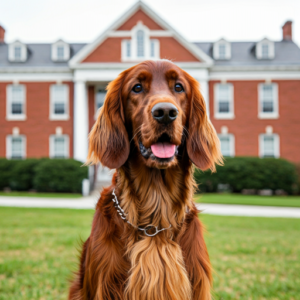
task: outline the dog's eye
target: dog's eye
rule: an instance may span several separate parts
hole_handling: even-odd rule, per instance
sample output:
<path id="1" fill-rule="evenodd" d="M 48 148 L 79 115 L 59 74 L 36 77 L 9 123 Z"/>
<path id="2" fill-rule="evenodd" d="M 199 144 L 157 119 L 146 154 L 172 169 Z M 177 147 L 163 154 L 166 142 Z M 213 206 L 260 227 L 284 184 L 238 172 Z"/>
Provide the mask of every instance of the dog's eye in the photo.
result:
<path id="1" fill-rule="evenodd" d="M 132 89 L 132 91 L 136 93 L 140 93 L 143 89 L 141 84 L 136 84 Z"/>
<path id="2" fill-rule="evenodd" d="M 181 84 L 177 83 L 176 85 L 175 83 L 175 88 L 174 88 L 176 92 L 178 92 L 179 93 L 184 91 L 183 86 Z"/>

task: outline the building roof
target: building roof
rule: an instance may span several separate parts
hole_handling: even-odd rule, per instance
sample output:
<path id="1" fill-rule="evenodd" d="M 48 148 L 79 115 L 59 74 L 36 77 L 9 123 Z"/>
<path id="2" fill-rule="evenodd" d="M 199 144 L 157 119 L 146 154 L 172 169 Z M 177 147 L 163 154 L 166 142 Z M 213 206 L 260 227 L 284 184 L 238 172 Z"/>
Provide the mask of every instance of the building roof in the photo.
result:
<path id="1" fill-rule="evenodd" d="M 21 67 L 68 67 L 68 61 L 62 62 L 56 62 L 51 59 L 51 54 L 52 44 L 26 44 L 27 48 L 28 54 L 26 62 L 10 62 L 8 59 L 8 44 L 0 44 L 0 68 L 11 67 L 16 67 L 20 68 Z M 72 57 L 82 49 L 86 44 L 76 43 L 72 43 L 74 44 L 70 44 L 70 56 Z"/>
<path id="2" fill-rule="evenodd" d="M 214 60 L 214 66 L 230 66 L 234 67 L 243 66 L 300 66 L 300 48 L 292 41 L 285 41 L 274 42 L 275 48 L 275 59 L 257 59 L 255 56 L 255 46 L 257 42 L 231 42 L 231 59 L 227 60 Z M 51 59 L 51 50 L 52 44 L 26 44 L 28 52 L 28 57 L 26 62 L 10 62 L 8 59 L 8 44 L 0 44 L 0 68 L 27 67 L 68 67 L 70 62 L 56 62 Z M 214 42 L 195 42 L 193 44 L 201 49 L 204 53 L 212 58 L 212 49 Z M 70 43 L 71 54 L 70 58 L 74 57 L 87 44 L 81 43 Z"/>
<path id="3" fill-rule="evenodd" d="M 230 42 L 231 46 L 231 59 L 227 60 L 215 60 L 213 65 L 217 66 L 268 66 L 274 66 L 300 65 L 300 49 L 293 41 L 289 41 L 283 40 L 284 41 L 274 42 L 275 48 L 275 55 L 274 59 L 257 59 L 255 55 L 255 47 L 257 42 Z M 212 54 L 213 42 L 195 42 L 194 44 L 198 47 L 204 52 L 212 58 Z"/>

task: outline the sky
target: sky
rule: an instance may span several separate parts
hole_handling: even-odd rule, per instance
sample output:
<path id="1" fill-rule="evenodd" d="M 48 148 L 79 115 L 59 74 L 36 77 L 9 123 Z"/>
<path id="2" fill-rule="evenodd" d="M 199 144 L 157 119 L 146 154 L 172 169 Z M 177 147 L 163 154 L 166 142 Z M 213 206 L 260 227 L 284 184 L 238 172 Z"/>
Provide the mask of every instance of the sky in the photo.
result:
<path id="1" fill-rule="evenodd" d="M 222 38 L 232 41 L 257 41 L 266 37 L 272 40 L 282 40 L 282 25 L 288 20 L 293 21 L 293 40 L 300 46 L 300 0 L 192 0 L 142 0 L 160 16 L 189 41 L 215 41 Z M 61 38 L 67 42 L 92 42 L 108 27 L 130 8 L 138 0 L 87 0 L 81 1 L 69 0 L 0 0 L 0 23 L 6 30 L 5 41 L 8 43 L 18 39 L 26 43 L 51 43 Z"/>

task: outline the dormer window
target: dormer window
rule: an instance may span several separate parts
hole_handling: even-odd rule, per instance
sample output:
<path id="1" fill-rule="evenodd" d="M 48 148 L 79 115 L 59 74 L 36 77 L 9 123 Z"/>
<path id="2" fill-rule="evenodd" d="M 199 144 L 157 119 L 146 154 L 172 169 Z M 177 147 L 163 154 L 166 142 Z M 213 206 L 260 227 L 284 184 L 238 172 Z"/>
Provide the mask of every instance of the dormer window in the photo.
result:
<path id="1" fill-rule="evenodd" d="M 27 58 L 27 49 L 26 45 L 18 41 L 15 42 L 9 45 L 9 61 L 14 62 L 25 62 Z"/>
<path id="2" fill-rule="evenodd" d="M 60 62 L 69 60 L 70 56 L 70 45 L 61 40 L 60 40 L 58 41 L 52 45 L 52 60 L 55 61 Z"/>
<path id="3" fill-rule="evenodd" d="M 213 44 L 213 55 L 214 59 L 219 60 L 227 60 L 231 58 L 231 46 L 229 42 L 223 39 L 222 39 Z"/>
<path id="4" fill-rule="evenodd" d="M 143 22 L 139 22 L 131 31 L 131 39 L 126 39 L 122 40 L 122 45 L 121 43 L 122 51 L 122 61 L 136 61 L 148 59 L 160 59 L 159 48 L 159 40 L 154 39 L 150 39 L 150 32 L 148 28 L 141 23 Z"/>
<path id="5" fill-rule="evenodd" d="M 256 58 L 259 59 L 273 59 L 275 55 L 274 42 L 271 41 L 267 39 L 265 39 L 256 44 Z"/>

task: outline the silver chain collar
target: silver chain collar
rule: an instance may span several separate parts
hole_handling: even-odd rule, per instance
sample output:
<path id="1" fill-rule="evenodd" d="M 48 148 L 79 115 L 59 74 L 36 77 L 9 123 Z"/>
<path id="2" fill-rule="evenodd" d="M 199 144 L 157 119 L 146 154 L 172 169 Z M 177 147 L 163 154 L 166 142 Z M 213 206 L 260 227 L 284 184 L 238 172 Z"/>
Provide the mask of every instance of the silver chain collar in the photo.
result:
<path id="1" fill-rule="evenodd" d="M 115 197 L 111 200 L 114 202 L 114 205 L 121 218 L 133 227 L 141 231 L 144 231 L 145 235 L 152 237 L 156 235 L 160 232 L 168 229 L 171 228 L 171 223 L 170 226 L 167 228 L 163 228 L 159 230 L 158 231 L 158 226 L 150 225 L 144 228 L 139 227 L 134 225 L 127 220 L 126 215 L 124 211 L 120 206 L 115 193 L 115 188 L 112 193 L 112 195 Z M 150 231 L 151 229 L 155 229 L 156 231 L 155 233 L 151 234 L 146 231 Z"/>

